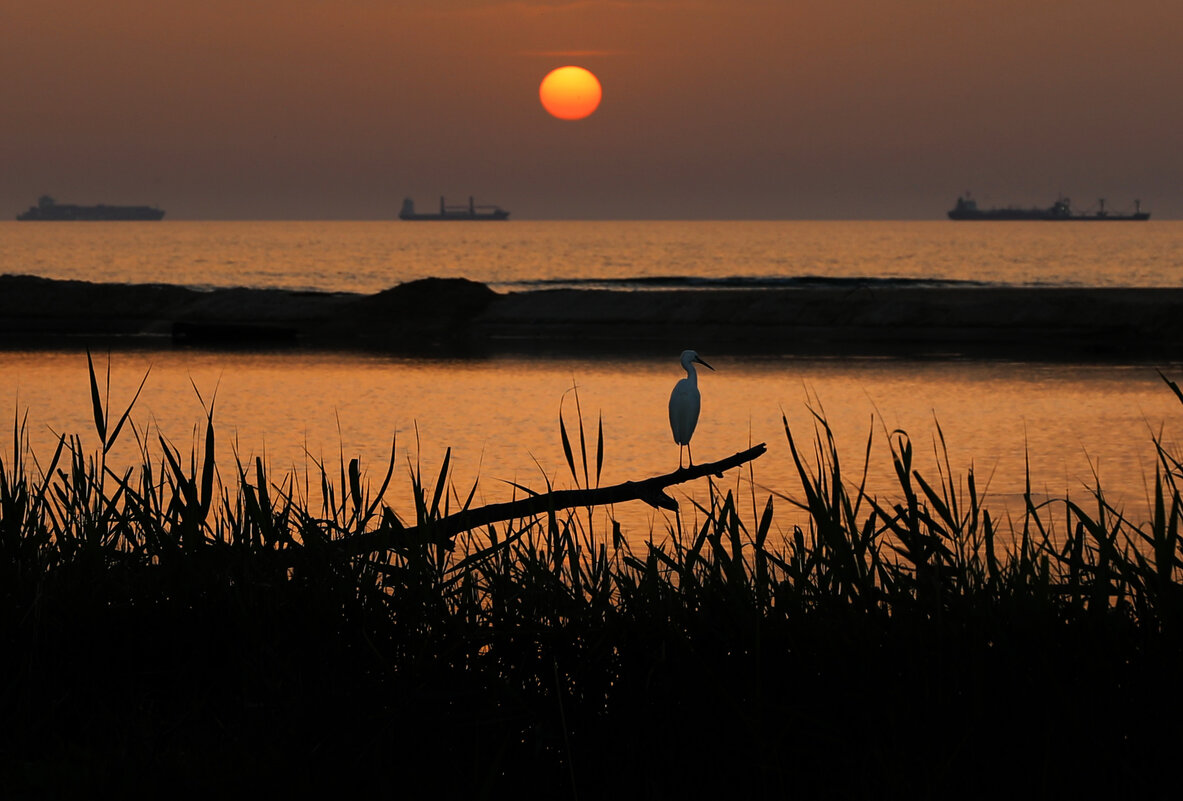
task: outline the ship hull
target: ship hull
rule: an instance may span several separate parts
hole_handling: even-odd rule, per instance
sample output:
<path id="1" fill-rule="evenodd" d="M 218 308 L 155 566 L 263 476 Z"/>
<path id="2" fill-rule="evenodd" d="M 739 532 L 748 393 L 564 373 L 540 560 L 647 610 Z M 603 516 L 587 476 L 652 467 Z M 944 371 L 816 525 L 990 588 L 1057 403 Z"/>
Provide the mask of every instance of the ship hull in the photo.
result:
<path id="1" fill-rule="evenodd" d="M 467 214 L 448 214 L 444 215 L 434 214 L 423 214 L 399 215 L 399 220 L 412 221 L 500 221 L 507 220 L 509 216 L 508 212 L 469 215 Z"/>
<path id="2" fill-rule="evenodd" d="M 1146 212 L 1128 215 L 1106 214 L 1055 215 L 1043 210 L 1019 210 L 997 209 L 988 211 L 968 212 L 958 212 L 952 209 L 948 213 L 949 219 L 960 221 L 1066 221 L 1089 222 L 1139 221 L 1147 221 L 1150 217 L 1150 213 Z"/>

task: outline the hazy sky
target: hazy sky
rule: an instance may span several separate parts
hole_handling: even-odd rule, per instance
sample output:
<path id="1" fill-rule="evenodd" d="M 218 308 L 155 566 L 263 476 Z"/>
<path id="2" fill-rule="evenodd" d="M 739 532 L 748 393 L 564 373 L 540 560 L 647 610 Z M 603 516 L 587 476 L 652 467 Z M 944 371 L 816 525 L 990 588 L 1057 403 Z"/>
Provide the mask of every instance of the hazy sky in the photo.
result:
<path id="1" fill-rule="evenodd" d="M 381 219 L 395 216 L 405 195 L 430 208 L 441 194 L 501 204 L 517 218 L 937 218 L 967 189 L 985 204 L 1047 204 L 1061 191 L 1083 207 L 1103 196 L 1117 209 L 1137 198 L 1158 217 L 1183 217 L 1183 3 L 1178 0 L 807 0 L 435 0 L 415 3 L 389 0 L 0 0 L 0 213 L 9 219 L 46 192 L 65 202 L 159 203 L 173 219 Z M 567 64 L 583 65 L 599 76 L 605 97 L 597 113 L 580 122 L 558 121 L 542 110 L 536 90 L 546 71 Z"/>

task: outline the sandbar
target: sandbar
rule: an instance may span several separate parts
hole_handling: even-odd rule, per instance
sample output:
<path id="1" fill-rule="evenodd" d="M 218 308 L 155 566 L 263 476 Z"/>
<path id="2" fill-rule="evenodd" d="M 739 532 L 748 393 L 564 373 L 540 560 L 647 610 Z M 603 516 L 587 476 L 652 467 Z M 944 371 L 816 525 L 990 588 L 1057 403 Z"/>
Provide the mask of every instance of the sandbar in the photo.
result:
<path id="1" fill-rule="evenodd" d="M 426 355 L 485 355 L 522 352 L 575 356 L 603 353 L 668 354 L 689 347 L 715 355 L 772 354 L 822 356 L 875 355 L 879 356 L 1102 360 L 1183 360 L 1183 289 L 889 285 L 810 286 L 752 289 L 633 290 L 553 289 L 499 293 L 482 284 L 462 279 L 427 279 L 402 284 L 372 295 L 237 288 L 202 290 L 162 284 L 95 283 L 0 275 L 0 347 L 25 348 L 79 343 L 109 347 L 278 347 L 373 350 Z"/>

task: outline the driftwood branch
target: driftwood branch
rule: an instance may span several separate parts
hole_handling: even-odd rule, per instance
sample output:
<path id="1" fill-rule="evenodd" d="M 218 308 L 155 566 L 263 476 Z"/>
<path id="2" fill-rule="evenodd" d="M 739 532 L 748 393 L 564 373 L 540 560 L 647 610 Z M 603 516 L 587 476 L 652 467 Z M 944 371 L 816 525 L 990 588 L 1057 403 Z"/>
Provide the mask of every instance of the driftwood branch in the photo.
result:
<path id="1" fill-rule="evenodd" d="M 346 540 L 340 544 L 351 554 L 369 553 L 397 545 L 434 543 L 449 544 L 457 534 L 496 522 L 523 518 L 564 509 L 612 504 L 639 499 L 655 507 L 677 511 L 678 502 L 665 491 L 668 487 L 713 474 L 721 478 L 724 471 L 755 459 L 766 453 L 766 445 L 762 443 L 720 461 L 678 469 L 671 473 L 639 481 L 631 481 L 609 487 L 552 491 L 513 501 L 487 505 L 462 511 L 420 526 L 402 527 L 392 520 L 373 531 Z"/>

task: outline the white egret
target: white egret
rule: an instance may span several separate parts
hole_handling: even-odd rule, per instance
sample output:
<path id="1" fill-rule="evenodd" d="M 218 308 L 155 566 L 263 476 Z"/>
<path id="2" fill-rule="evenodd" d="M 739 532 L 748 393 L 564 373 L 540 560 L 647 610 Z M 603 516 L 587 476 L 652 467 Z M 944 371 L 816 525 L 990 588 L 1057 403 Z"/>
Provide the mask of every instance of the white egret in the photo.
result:
<path id="1" fill-rule="evenodd" d="M 709 369 L 714 370 L 711 366 L 701 359 L 694 350 L 686 350 L 681 353 L 680 362 L 682 368 L 686 370 L 687 376 L 677 382 L 671 394 L 669 404 L 669 420 L 675 443 L 686 448 L 690 466 L 693 466 L 690 442 L 696 426 L 700 412 L 701 398 L 697 383 L 697 375 L 694 363 L 701 364 Z M 680 446 L 679 453 L 679 469 L 682 469 L 682 451 Z"/>

